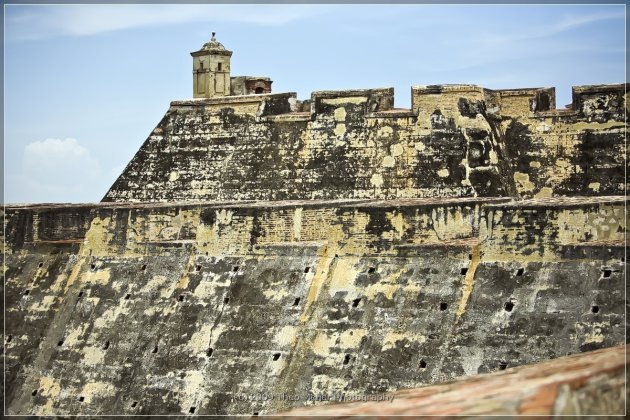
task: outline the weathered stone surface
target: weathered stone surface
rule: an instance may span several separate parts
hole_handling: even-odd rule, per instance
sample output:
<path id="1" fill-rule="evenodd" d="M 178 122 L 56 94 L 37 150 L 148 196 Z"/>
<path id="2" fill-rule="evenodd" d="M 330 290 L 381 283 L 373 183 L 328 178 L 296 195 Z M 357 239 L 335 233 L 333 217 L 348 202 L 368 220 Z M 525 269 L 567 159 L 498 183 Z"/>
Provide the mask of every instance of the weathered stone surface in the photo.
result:
<path id="1" fill-rule="evenodd" d="M 396 394 L 397 403 L 379 405 L 378 414 L 619 414 L 622 379 L 620 350 L 596 351 L 623 344 L 627 333 L 625 288 L 626 180 L 625 141 L 628 104 L 625 85 L 575 86 L 572 106 L 558 111 L 553 88 L 491 90 L 471 85 L 413 86 L 410 110 L 395 108 L 393 88 L 314 92 L 308 101 L 298 101 L 294 93 L 272 94 L 269 77 L 230 77 L 230 54 L 214 37 L 193 54 L 193 100 L 175 101 L 100 204 L 8 206 L 4 211 L 4 314 L 5 414 L 42 415 L 264 414 L 327 402 L 343 393 L 365 397 L 508 369 L 503 374 Z M 365 404 L 292 412 L 296 414 L 329 414 L 338 409 L 347 414 L 374 414 L 375 405 Z M 516 370 L 511 368 L 583 352 L 589 355 Z"/>
<path id="2" fill-rule="evenodd" d="M 13 414 L 173 414 L 194 412 L 198 414 L 244 414 L 276 412 L 317 401 L 263 398 L 270 394 L 330 394 L 344 391 L 369 395 L 423 385 L 624 343 L 624 235 L 626 223 L 623 196 L 515 201 L 502 198 L 413 199 L 381 201 L 361 200 L 176 203 L 154 204 L 107 203 L 88 205 L 7 207 L 6 214 L 6 321 L 7 411 Z"/>
<path id="3" fill-rule="evenodd" d="M 614 348 L 560 358 L 556 360 L 510 369 L 506 371 L 424 388 L 406 390 L 383 396 L 389 398 L 381 402 L 372 402 L 380 396 L 372 396 L 371 402 L 357 402 L 291 410 L 281 415 L 295 418 L 308 418 L 314 416 L 325 416 L 344 417 L 367 415 L 390 416 L 397 415 L 430 416 L 508 416 L 595 415 L 624 416 L 628 394 L 625 384 L 625 371 L 627 367 L 627 354 L 625 346 L 619 346 Z M 340 395 L 347 400 L 359 399 L 365 396 L 348 393 Z"/>
<path id="4" fill-rule="evenodd" d="M 470 85 L 412 87 L 412 107 L 408 110 L 393 109 L 393 88 L 312 93 L 309 113 L 304 113 L 294 94 L 234 96 L 204 100 L 174 101 L 165 116 L 106 195 L 103 201 L 132 201 L 263 200 L 364 198 L 387 199 L 430 197 L 505 196 L 528 198 L 568 195 L 616 195 L 625 192 L 624 163 L 627 104 L 624 85 L 574 87 L 573 109 L 556 110 L 554 89 L 489 90 Z"/>

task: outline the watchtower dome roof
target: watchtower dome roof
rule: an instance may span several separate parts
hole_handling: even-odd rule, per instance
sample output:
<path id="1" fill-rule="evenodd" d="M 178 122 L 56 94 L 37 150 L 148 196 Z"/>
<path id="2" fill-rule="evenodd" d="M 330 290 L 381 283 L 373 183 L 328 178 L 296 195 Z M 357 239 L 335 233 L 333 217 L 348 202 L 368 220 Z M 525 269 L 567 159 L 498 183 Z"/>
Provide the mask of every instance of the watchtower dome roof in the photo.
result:
<path id="1" fill-rule="evenodd" d="M 217 52 L 222 51 L 227 51 L 223 45 L 219 42 L 215 36 L 217 32 L 212 32 L 212 38 L 201 47 L 201 51 Z"/>

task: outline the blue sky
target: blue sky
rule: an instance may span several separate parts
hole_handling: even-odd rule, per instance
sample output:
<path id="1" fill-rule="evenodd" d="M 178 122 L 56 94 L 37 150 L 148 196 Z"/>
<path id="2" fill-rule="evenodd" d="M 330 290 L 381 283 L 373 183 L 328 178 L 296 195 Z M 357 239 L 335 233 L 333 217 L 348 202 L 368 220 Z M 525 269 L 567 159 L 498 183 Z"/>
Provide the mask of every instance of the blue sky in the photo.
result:
<path id="1" fill-rule="evenodd" d="M 556 86 L 558 108 L 571 102 L 571 85 L 625 82 L 625 10 L 623 5 L 602 6 L 320 5 L 93 5 L 5 6 L 5 158 L 5 202 L 98 202 L 167 110 L 170 101 L 192 97 L 191 51 L 197 50 L 216 30 L 218 40 L 233 52 L 232 75 L 258 75 L 272 77 L 274 92 L 296 91 L 300 99 L 308 98 L 313 90 L 395 87 L 397 107 L 409 107 L 411 85 L 454 83 L 469 83 L 491 88 Z"/>

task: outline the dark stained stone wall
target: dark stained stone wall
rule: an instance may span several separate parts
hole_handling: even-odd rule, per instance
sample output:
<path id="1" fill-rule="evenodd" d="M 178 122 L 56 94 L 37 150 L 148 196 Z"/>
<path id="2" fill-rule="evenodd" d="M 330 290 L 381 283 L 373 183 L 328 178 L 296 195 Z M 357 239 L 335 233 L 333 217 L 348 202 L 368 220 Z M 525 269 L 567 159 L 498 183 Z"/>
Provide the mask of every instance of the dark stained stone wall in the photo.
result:
<path id="1" fill-rule="evenodd" d="M 624 192 L 624 145 L 626 108 L 625 85 L 575 86 L 573 108 L 555 110 L 555 89 L 490 90 L 470 85 L 442 85 L 412 88 L 412 107 L 408 110 L 393 108 L 393 89 L 377 89 L 312 93 L 309 112 L 302 112 L 294 94 L 270 94 L 181 101 L 174 102 L 102 201 L 132 202 L 224 200 L 261 200 L 365 198 L 384 199 L 429 197 L 505 196 L 529 198 L 569 195 L 616 195 Z"/>
<path id="2" fill-rule="evenodd" d="M 372 395 L 506 368 L 624 343 L 624 197 L 597 197 L 514 202 L 503 199 L 428 199 L 377 201 L 355 200 L 232 203 L 100 204 L 64 208 L 42 206 L 6 208 L 6 327 L 7 411 L 12 414 L 191 414 L 264 414 L 307 404 L 306 400 L 281 399 L 277 395 L 326 395 L 344 391 Z M 74 243 L 56 241 L 56 237 L 75 237 Z M 78 226 L 68 226 L 65 220 L 76 220 Z"/>

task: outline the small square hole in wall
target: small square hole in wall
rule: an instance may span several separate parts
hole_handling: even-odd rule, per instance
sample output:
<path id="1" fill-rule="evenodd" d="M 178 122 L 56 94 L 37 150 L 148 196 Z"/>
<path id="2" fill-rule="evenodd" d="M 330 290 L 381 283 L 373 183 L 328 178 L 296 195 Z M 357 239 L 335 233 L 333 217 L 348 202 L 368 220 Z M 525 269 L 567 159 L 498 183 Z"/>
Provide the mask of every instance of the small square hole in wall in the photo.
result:
<path id="1" fill-rule="evenodd" d="M 64 340 L 59 340 L 57 344 L 57 346 L 62 346 L 64 344 Z"/>
<path id="2" fill-rule="evenodd" d="M 310 269 L 310 267 L 305 267 L 304 269 L 304 273 L 309 273 Z"/>
<path id="3" fill-rule="evenodd" d="M 464 267 L 466 268 L 461 268 L 460 273 L 462 275 L 466 275 L 468 271 L 468 268 Z"/>
<path id="4" fill-rule="evenodd" d="M 295 298 L 295 299 L 292 306 L 294 306 L 294 307 L 299 305 L 300 301 L 300 298 L 299 297 Z"/>
<path id="5" fill-rule="evenodd" d="M 472 260 L 473 256 L 472 254 L 468 254 L 468 259 L 471 260 Z"/>
<path id="6" fill-rule="evenodd" d="M 202 266 L 200 265 L 196 265 L 196 270 L 197 272 L 201 271 Z"/>
<path id="7" fill-rule="evenodd" d="M 28 296 L 30 293 L 30 289 L 29 291 L 28 289 L 24 291 L 23 294 L 24 296 Z"/>
<path id="8" fill-rule="evenodd" d="M 183 302 L 184 300 L 184 295 L 180 295 L 179 294 L 178 299 L 179 302 Z"/>
<path id="9" fill-rule="evenodd" d="M 12 340 L 12 335 L 8 335 L 6 339 L 6 343 L 10 343 Z"/>
<path id="10" fill-rule="evenodd" d="M 258 416 L 259 414 L 259 412 L 255 412 L 254 411 L 253 416 Z"/>
<path id="11" fill-rule="evenodd" d="M 600 310 L 599 306 L 595 305 L 594 304 L 591 308 L 591 312 L 594 313 L 598 313 Z"/>
<path id="12" fill-rule="evenodd" d="M 279 360 L 279 359 L 281 356 L 281 354 L 279 353 L 275 353 L 272 357 L 273 361 L 275 361 Z"/>
<path id="13" fill-rule="evenodd" d="M 206 352 L 206 355 L 209 357 L 211 357 L 214 351 L 214 349 L 212 348 L 208 348 Z"/>
<path id="14" fill-rule="evenodd" d="M 36 389 L 34 390 L 33 390 L 31 394 L 32 396 L 36 396 L 38 392 L 38 390 Z"/>
<path id="15" fill-rule="evenodd" d="M 445 302 L 441 302 L 439 307 L 441 312 L 442 311 L 443 311 L 447 310 L 448 306 L 448 303 Z"/>
<path id="16" fill-rule="evenodd" d="M 516 276 L 522 276 L 524 272 L 524 268 L 519 268 L 516 272 Z"/>
<path id="17" fill-rule="evenodd" d="M 233 268 L 233 272 L 238 272 L 239 270 L 239 266 L 234 266 Z"/>
<path id="18" fill-rule="evenodd" d="M 424 369 L 427 367 L 427 364 L 422 358 L 419 363 L 419 368 Z"/>
<path id="19" fill-rule="evenodd" d="M 349 364 L 351 356 L 349 355 L 351 354 L 345 354 L 343 361 L 343 365 L 345 365 Z"/>
<path id="20" fill-rule="evenodd" d="M 608 269 L 604 269 L 603 271 L 602 269 L 602 277 L 605 278 L 609 278 L 611 276 L 612 270 Z"/>
<path id="21" fill-rule="evenodd" d="M 124 299 L 127 300 L 129 300 L 131 296 L 131 294 L 126 294 Z"/>
<path id="22" fill-rule="evenodd" d="M 225 297 L 223 300 L 224 305 L 225 304 L 228 304 L 230 300 L 230 299 L 229 297 Z"/>
<path id="23" fill-rule="evenodd" d="M 108 342 L 107 340 L 104 344 L 103 349 L 106 350 L 109 348 L 110 344 L 109 340 Z"/>
<path id="24" fill-rule="evenodd" d="M 96 264 L 92 263 L 90 267 L 92 271 L 96 270 Z"/>
<path id="25" fill-rule="evenodd" d="M 152 351 L 153 355 L 154 354 L 158 352 L 158 346 L 157 347 L 156 345 Z"/>
<path id="26" fill-rule="evenodd" d="M 144 263 L 141 267 L 141 271 L 146 271 L 147 265 L 145 264 Z"/>
<path id="27" fill-rule="evenodd" d="M 367 272 L 370 273 L 370 274 L 375 272 L 376 271 L 375 267 L 369 267 Z"/>
<path id="28" fill-rule="evenodd" d="M 501 362 L 499 365 L 499 370 L 504 370 L 506 369 L 508 364 L 506 363 L 508 362 Z"/>
<path id="29" fill-rule="evenodd" d="M 133 401 L 131 405 L 132 408 L 135 408 L 136 407 L 138 403 L 137 401 Z"/>
<path id="30" fill-rule="evenodd" d="M 514 303 L 510 301 L 509 301 L 505 303 L 504 306 L 505 311 L 510 312 L 512 311 L 514 307 Z"/>
<path id="31" fill-rule="evenodd" d="M 85 291 L 81 290 L 78 295 L 79 298 L 83 297 L 84 292 Z"/>
<path id="32" fill-rule="evenodd" d="M 189 412 L 191 414 L 193 414 L 195 412 L 196 408 L 197 407 L 190 407 Z"/>
<path id="33" fill-rule="evenodd" d="M 356 308 L 357 307 L 358 307 L 361 300 L 361 298 L 357 298 L 352 301 L 352 307 Z"/>
<path id="34" fill-rule="evenodd" d="M 79 396 L 78 401 L 80 402 L 84 402 L 85 399 L 84 396 Z"/>
<path id="35" fill-rule="evenodd" d="M 39 268 L 42 268 L 44 263 L 42 262 L 41 261 L 38 265 Z"/>

